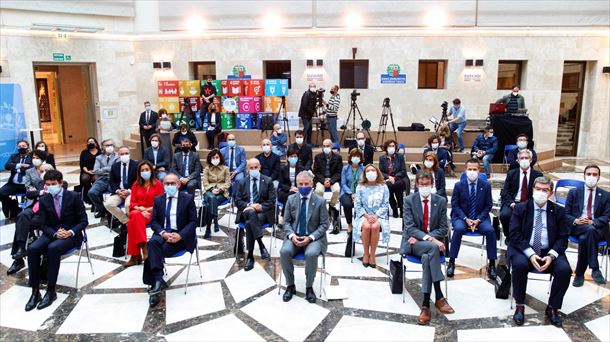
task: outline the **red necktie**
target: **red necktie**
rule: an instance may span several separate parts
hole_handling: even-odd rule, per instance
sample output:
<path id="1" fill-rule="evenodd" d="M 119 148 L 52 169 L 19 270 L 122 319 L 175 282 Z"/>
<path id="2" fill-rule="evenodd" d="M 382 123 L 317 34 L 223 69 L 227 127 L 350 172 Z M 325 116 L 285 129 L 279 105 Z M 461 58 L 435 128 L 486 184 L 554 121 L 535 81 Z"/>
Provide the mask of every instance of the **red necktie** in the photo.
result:
<path id="1" fill-rule="evenodd" d="M 522 202 L 527 201 L 528 197 L 528 190 L 527 173 L 528 172 L 524 171 L 523 181 L 521 187 L 520 202 Z"/>
<path id="2" fill-rule="evenodd" d="M 428 199 L 424 199 L 423 202 L 424 202 L 423 217 L 424 215 L 423 222 L 423 229 L 425 233 L 428 233 L 429 208 L 428 207 Z"/>
<path id="3" fill-rule="evenodd" d="M 589 190 L 589 195 L 587 205 L 587 217 L 589 220 L 592 219 L 592 197 L 593 191 L 591 190 Z"/>

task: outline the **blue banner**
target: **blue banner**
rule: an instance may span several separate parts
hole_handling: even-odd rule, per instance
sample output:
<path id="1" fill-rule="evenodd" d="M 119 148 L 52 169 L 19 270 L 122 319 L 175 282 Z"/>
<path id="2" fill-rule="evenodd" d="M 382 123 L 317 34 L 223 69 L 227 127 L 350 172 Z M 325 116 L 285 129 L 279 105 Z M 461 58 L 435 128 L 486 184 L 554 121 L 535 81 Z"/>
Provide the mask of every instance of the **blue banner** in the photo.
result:
<path id="1" fill-rule="evenodd" d="M 381 74 L 381 84 L 406 84 L 407 79 L 406 74 L 399 74 L 396 76 L 385 74 Z"/>
<path id="2" fill-rule="evenodd" d="M 265 96 L 288 96 L 288 79 L 265 79 Z"/>
<path id="3" fill-rule="evenodd" d="M 27 132 L 23 131 L 25 128 L 25 119 L 22 92 L 20 85 L 16 84 L 0 84 L 0 166 L 4 171 L 4 166 L 11 154 L 16 153 L 16 145 L 17 141 L 22 139 L 27 140 Z"/>

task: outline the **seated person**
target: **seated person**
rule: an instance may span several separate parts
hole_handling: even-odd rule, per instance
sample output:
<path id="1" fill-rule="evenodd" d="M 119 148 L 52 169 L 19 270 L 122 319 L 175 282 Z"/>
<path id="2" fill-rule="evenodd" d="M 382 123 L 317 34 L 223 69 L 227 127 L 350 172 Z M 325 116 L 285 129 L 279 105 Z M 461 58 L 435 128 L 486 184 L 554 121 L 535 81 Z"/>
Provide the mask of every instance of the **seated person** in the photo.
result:
<path id="1" fill-rule="evenodd" d="M 351 252 L 352 238 L 352 231 L 353 209 L 355 200 L 356 190 L 359 182 L 361 181 L 364 168 L 361 162 L 362 158 L 362 154 L 360 148 L 352 148 L 349 152 L 347 165 L 343 166 L 341 177 L 341 183 L 340 202 L 344 212 L 347 224 L 348 241 L 346 246 Z M 339 232 L 338 226 L 330 233 L 333 234 L 338 234 Z M 348 253 L 350 257 L 352 253 Z"/>
<path id="2" fill-rule="evenodd" d="M 478 134 L 473 144 L 471 152 L 473 158 L 478 158 L 476 159 L 482 160 L 484 167 L 484 171 L 488 179 L 490 179 L 491 173 L 491 167 L 490 165 L 494 155 L 496 153 L 498 146 L 497 139 L 492 135 L 494 134 L 492 126 L 486 126 L 483 133 Z"/>
<path id="3" fill-rule="evenodd" d="M 297 176 L 297 185 L 299 192 L 290 196 L 286 202 L 284 231 L 286 237 L 280 251 L 280 259 L 281 267 L 285 277 L 287 286 L 283 298 L 284 303 L 290 301 L 296 292 L 294 277 L 294 270 L 293 257 L 299 253 L 304 253 L 305 258 L 306 290 L 306 300 L 310 303 L 316 303 L 316 295 L 313 290 L 313 285 L 318 267 L 318 258 L 321 253 L 325 253 L 327 246 L 326 231 L 328 227 L 328 213 L 326 209 L 326 203 L 324 199 L 312 193 L 313 180 L 310 171 L 301 171 Z"/>
<path id="4" fill-rule="evenodd" d="M 262 240 L 264 231 L 262 227 L 263 223 L 273 224 L 275 220 L 274 210 L 276 201 L 275 189 L 271 178 L 261 174 L 260 170 L 261 168 L 259 160 L 255 158 L 250 158 L 247 163 L 248 176 L 239 182 L 235 194 L 235 202 L 238 210 L 236 223 L 245 222 L 245 230 L 240 229 L 237 229 L 238 254 L 243 254 L 243 235 L 245 231 L 248 252 L 244 269 L 246 271 L 251 270 L 254 266 L 254 260 L 253 253 L 255 240 L 258 243 L 262 259 L 270 260 L 270 255 L 265 246 Z"/>
<path id="5" fill-rule="evenodd" d="M 150 296 L 149 301 L 150 307 L 156 306 L 160 300 L 159 294 L 168 286 L 163 279 L 164 257 L 171 256 L 177 252 L 185 249 L 192 254 L 196 247 L 196 241 L 195 230 L 197 226 L 197 214 L 193 195 L 178 191 L 181 185 L 178 175 L 169 172 L 163 180 L 164 194 L 154 198 L 152 217 L 150 224 L 153 234 L 148 243 L 148 257 L 145 262 L 143 277 L 144 283 L 152 287 L 148 292 Z"/>
<path id="6" fill-rule="evenodd" d="M 375 148 L 371 145 L 366 143 L 366 139 L 365 134 L 360 130 L 356 135 L 356 145 L 350 146 L 350 151 L 353 149 L 358 149 L 362 155 L 361 157 L 362 161 L 361 162 L 362 166 L 366 166 L 373 163 Z"/>
<path id="7" fill-rule="evenodd" d="M 315 161 L 313 169 L 315 186 L 315 192 L 318 196 L 322 197 L 327 190 L 332 192 L 332 196 L 330 201 L 329 214 L 335 221 L 338 217 L 339 213 L 335 207 L 338 201 L 339 195 L 341 189 L 340 182 L 342 167 L 342 159 L 341 155 L 332 151 L 332 141 L 326 138 L 323 142 L 323 152 L 315 156 Z"/>
<path id="8" fill-rule="evenodd" d="M 196 147 L 198 143 L 197 139 L 194 133 L 192 132 L 187 124 L 184 123 L 180 125 L 180 131 L 175 134 L 172 140 L 172 144 L 175 148 L 175 153 L 180 153 L 182 150 L 182 141 L 188 139 L 191 145 L 190 149 L 196 153 Z"/>
<path id="9" fill-rule="evenodd" d="M 433 180 L 432 193 L 435 193 L 447 199 L 446 190 L 446 184 L 444 171 L 439 166 L 436 154 L 431 151 L 424 153 L 423 170 L 427 170 L 433 176 Z M 418 192 L 417 184 L 416 183 L 414 191 Z"/>
<path id="10" fill-rule="evenodd" d="M 421 258 L 422 266 L 422 284 L 421 288 L 424 296 L 420 315 L 418 319 L 418 324 L 423 325 L 429 324 L 431 318 L 430 305 L 430 297 L 432 286 L 434 286 L 436 300 L 435 307 L 440 313 L 449 314 L 454 312 L 453 308 L 449 305 L 442 292 L 440 283 L 444 278 L 441 268 L 440 253 L 444 253 L 446 248 L 443 242 L 448 232 L 446 209 L 447 201 L 442 197 L 431 193 L 432 185 L 432 175 L 426 170 L 417 172 L 415 181 L 420 192 L 405 197 L 402 240 L 400 251 L 402 255 L 409 254 Z"/>
<path id="11" fill-rule="evenodd" d="M 476 231 L 485 237 L 487 252 L 487 256 L 489 261 L 488 270 L 488 277 L 491 279 L 496 279 L 495 261 L 497 257 L 496 235 L 491 223 L 489 215 L 493 205 L 491 187 L 489 183 L 479 178 L 479 163 L 477 159 L 470 159 L 465 164 L 466 179 L 459 181 L 455 184 L 451 199 L 451 208 L 452 236 L 450 248 L 450 258 L 447 273 L 447 277 L 453 277 L 455 269 L 455 260 L 458 256 L 463 235 L 468 231 L 474 232 Z"/>
<path id="12" fill-rule="evenodd" d="M 153 205 L 155 197 L 163 194 L 163 185 L 155 176 L 154 168 L 151 162 L 146 160 L 139 163 L 137 170 L 137 175 L 136 180 L 131 189 L 131 193 L 129 207 L 129 218 L 127 228 L 128 237 L 127 242 L 127 253 L 131 258 L 124 264 L 124 268 L 139 264 L 148 257 L 146 227 L 150 222 L 152 218 Z"/>
<path id="13" fill-rule="evenodd" d="M 384 145 L 384 151 L 387 152 L 379 157 L 379 167 L 386 180 L 386 183 L 390 192 L 390 206 L 391 206 L 394 218 L 402 217 L 403 203 L 403 196 L 410 194 L 410 181 L 407 174 L 404 157 L 401 153 L 396 153 L 397 142 L 393 140 L 387 140 Z"/>
<path id="14" fill-rule="evenodd" d="M 47 158 L 43 160 L 46 164 L 50 164 L 53 168 L 54 169 L 56 168 L 54 156 L 54 154 L 49 152 L 48 145 L 43 141 L 38 141 L 35 145 L 35 150 L 41 151 L 46 153 L 47 154 Z"/>
<path id="15" fill-rule="evenodd" d="M 208 149 L 210 150 L 214 149 L 215 145 L 215 137 L 222 132 L 221 121 L 221 115 L 215 103 L 208 104 L 207 112 L 203 116 L 202 120 L 203 124 L 203 128 L 205 131 L 206 137 L 208 141 Z M 201 107 L 201 112 L 204 112 L 204 106 Z"/>
<path id="16" fill-rule="evenodd" d="M 506 158 L 509 165 L 509 170 L 519 168 L 520 164 L 519 165 L 518 155 L 520 151 L 526 150 L 530 150 L 531 154 L 532 154 L 531 163 L 532 166 L 536 164 L 537 160 L 537 153 L 533 150 L 533 146 L 530 146 L 528 136 L 524 134 L 520 134 L 517 138 L 516 145 L 517 145 L 517 149 L 512 150 L 508 152 Z"/>
<path id="17" fill-rule="evenodd" d="M 39 214 L 41 218 L 43 235 L 27 247 L 29 284 L 32 289 L 32 294 L 25 307 L 25 311 L 30 311 L 36 307 L 40 310 L 49 306 L 57 299 L 56 288 L 56 283 L 60 266 L 62 254 L 72 248 L 81 246 L 83 238 L 82 232 L 88 225 L 86 210 L 79 194 L 62 188 L 63 176 L 60 171 L 50 170 L 44 174 L 44 180 L 48 193 L 39 198 Z M 41 265 L 43 253 L 47 255 L 47 290 L 43 299 L 39 289 L 42 269 Z"/>
<path id="18" fill-rule="evenodd" d="M 509 261 L 512 266 L 512 284 L 513 294 L 516 304 L 516 308 L 513 318 L 517 325 L 523 325 L 525 320 L 524 315 L 525 296 L 528 279 L 528 273 L 534 270 L 552 275 L 552 283 L 547 307 L 545 311 L 545 316 L 554 326 L 561 327 L 562 321 L 558 313 L 569 285 L 572 270 L 565 254 L 568 242 L 568 224 L 563 207 L 548 200 L 553 192 L 553 184 L 551 180 L 541 175 L 534 180 L 532 197 L 516 205 L 514 209 L 510 223 L 510 241 L 508 246 L 507 255 Z"/>
<path id="19" fill-rule="evenodd" d="M 96 211 L 95 218 L 100 218 L 106 215 L 106 211 L 103 202 L 103 194 L 110 191 L 109 182 L 111 167 L 120 159 L 118 154 L 114 150 L 114 142 L 110 139 L 102 140 L 102 145 L 103 153 L 97 156 L 96 159 L 93 170 L 93 174 L 95 175 L 95 181 L 88 193 L 89 198 Z"/>
<path id="20" fill-rule="evenodd" d="M 299 162 L 297 150 L 291 147 L 287 151 L 287 157 L 288 164 L 280 166 L 280 175 L 278 187 L 278 196 L 277 200 L 283 204 L 282 211 L 282 215 L 283 215 L 287 198 L 291 195 L 298 192 L 296 177 L 303 170 L 301 165 Z"/>
<path id="21" fill-rule="evenodd" d="M 127 210 L 119 208 L 120 204 L 124 204 L 124 208 L 129 208 L 131 189 L 136 179 L 138 162 L 134 160 L 130 159 L 130 152 L 128 147 L 124 146 L 119 148 L 118 153 L 120 160 L 111 166 L 109 184 L 111 195 L 104 203 L 105 209 L 121 223 L 121 231 L 126 230 L 126 225 L 128 221 Z"/>
<path id="22" fill-rule="evenodd" d="M 4 167 L 5 170 L 10 170 L 11 173 L 7 183 L 0 188 L 0 199 L 4 216 L 14 218 L 21 212 L 20 204 L 14 199 L 10 197 L 14 195 L 26 193 L 25 182 L 25 178 L 26 170 L 32 167 L 31 157 L 29 154 L 29 143 L 23 139 L 17 142 L 18 152 L 10 156 Z"/>
<path id="23" fill-rule="evenodd" d="M 602 285 L 607 282 L 599 268 L 598 259 L 598 242 L 603 240 L 610 241 L 610 230 L 608 224 L 610 220 L 610 194 L 598 186 L 602 170 L 596 165 L 587 165 L 584 171 L 585 186 L 580 188 L 573 188 L 569 191 L 565 205 L 567 223 L 570 227 L 570 235 L 579 238 L 578 249 L 578 258 L 573 282 L 573 286 L 579 287 L 584 285 L 584 274 L 587 268 L 591 268 L 593 280 L 598 284 Z"/>
<path id="24" fill-rule="evenodd" d="M 274 153 L 280 157 L 284 157 L 286 153 L 286 148 L 287 150 L 286 144 L 288 139 L 288 135 L 284 132 L 282 127 L 278 124 L 273 125 L 273 133 L 271 136 L 271 142 L 273 147 L 272 149 L 273 153 Z"/>
<path id="25" fill-rule="evenodd" d="M 312 154 L 312 150 L 310 146 L 304 142 L 304 132 L 301 130 L 297 130 L 295 133 L 295 143 L 290 144 L 289 147 L 294 149 L 297 151 L 301 168 L 304 170 L 312 170 L 313 162 Z"/>
<path id="26" fill-rule="evenodd" d="M 236 138 L 234 134 L 229 134 L 227 137 L 227 146 L 221 149 L 220 151 L 224 158 L 225 164 L 229 169 L 231 180 L 233 182 L 239 181 L 245 177 L 246 161 L 246 156 L 245 149 L 242 147 L 237 145 Z"/>
<path id="27" fill-rule="evenodd" d="M 89 137 L 87 140 L 87 146 L 81 153 L 79 159 L 79 165 L 80 169 L 79 182 L 83 199 L 87 204 L 92 204 L 89 198 L 88 193 L 92 186 L 95 180 L 95 175 L 93 172 L 96 159 L 102 152 L 99 144 L 94 137 Z"/>
<path id="28" fill-rule="evenodd" d="M 166 175 L 170 168 L 170 156 L 169 152 L 166 148 L 162 146 L 161 142 L 162 140 L 160 135 L 156 133 L 151 135 L 150 140 L 151 147 L 146 148 L 143 159 L 151 162 L 154 168 L 155 173 L 159 180 L 163 180 L 164 176 Z"/>
<path id="29" fill-rule="evenodd" d="M 272 152 L 272 145 L 270 139 L 263 139 L 261 149 L 262 147 L 262 153 L 258 154 L 256 157 L 259 161 L 261 165 L 261 174 L 271 178 L 273 182 L 279 180 L 280 161 L 280 157 L 276 154 Z"/>
<path id="30" fill-rule="evenodd" d="M 171 172 L 172 172 L 180 176 L 181 188 L 185 189 L 189 194 L 193 195 L 196 189 L 199 189 L 200 183 L 201 163 L 199 159 L 199 154 L 191 149 L 192 145 L 190 139 L 183 139 L 181 143 L 181 149 L 174 154 Z"/>
<path id="31" fill-rule="evenodd" d="M 518 84 L 514 84 L 512 88 L 512 92 L 509 94 L 504 96 L 496 101 L 496 103 L 502 103 L 506 105 L 506 113 L 516 113 L 520 110 L 526 110 L 524 98 L 520 93 L 519 95 L 520 87 Z"/>
<path id="32" fill-rule="evenodd" d="M 229 169 L 225 164 L 223 156 L 218 149 L 214 149 L 207 154 L 205 170 L 203 172 L 203 183 L 204 199 L 207 222 L 203 222 L 206 224 L 206 230 L 204 238 L 209 239 L 211 236 L 211 222 L 214 221 L 214 231 L 219 232 L 218 217 L 218 205 L 230 197 L 230 188 L 231 184 L 230 180 Z"/>
<path id="33" fill-rule="evenodd" d="M 445 147 L 440 145 L 440 139 L 437 135 L 433 134 L 428 139 L 428 147 L 425 148 L 423 152 L 424 156 L 428 152 L 433 151 L 436 155 L 439 163 L 439 167 L 444 170 L 447 164 L 451 165 L 453 170 L 455 168 L 452 164 L 451 155 L 450 151 Z"/>

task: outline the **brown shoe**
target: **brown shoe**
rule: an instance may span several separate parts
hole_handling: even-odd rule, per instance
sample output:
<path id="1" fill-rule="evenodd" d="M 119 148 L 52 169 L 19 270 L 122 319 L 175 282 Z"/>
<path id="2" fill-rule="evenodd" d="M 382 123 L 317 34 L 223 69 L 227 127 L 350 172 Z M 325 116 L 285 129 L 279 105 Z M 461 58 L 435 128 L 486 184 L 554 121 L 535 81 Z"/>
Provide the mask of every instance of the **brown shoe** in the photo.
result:
<path id="1" fill-rule="evenodd" d="M 142 259 L 143 261 L 147 259 L 148 257 L 147 242 L 143 242 L 140 246 L 142 255 Z"/>
<path id="2" fill-rule="evenodd" d="M 123 266 L 127 268 L 132 266 L 141 264 L 142 260 L 141 256 L 135 256 L 131 255 L 130 258 Z"/>
<path id="3" fill-rule="evenodd" d="M 431 313 L 430 309 L 426 307 L 422 307 L 420 314 L 418 318 L 418 324 L 421 325 L 428 325 L 431 319 Z"/>
<path id="4" fill-rule="evenodd" d="M 435 306 L 439 312 L 446 314 L 450 314 L 455 312 L 454 309 L 450 306 L 445 298 L 441 298 L 435 302 Z"/>

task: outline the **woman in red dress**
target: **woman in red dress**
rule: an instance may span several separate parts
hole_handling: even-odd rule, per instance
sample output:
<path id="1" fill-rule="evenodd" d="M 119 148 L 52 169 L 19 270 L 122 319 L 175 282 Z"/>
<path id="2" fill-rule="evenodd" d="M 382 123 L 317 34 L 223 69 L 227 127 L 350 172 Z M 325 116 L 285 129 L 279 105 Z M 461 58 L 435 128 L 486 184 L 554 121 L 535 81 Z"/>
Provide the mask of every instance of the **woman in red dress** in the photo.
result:
<path id="1" fill-rule="evenodd" d="M 156 177 L 153 165 L 148 161 L 142 161 L 138 166 L 137 178 L 131 189 L 131 199 L 129 207 L 129 220 L 127 224 L 128 240 L 127 254 L 130 255 L 130 259 L 123 266 L 129 267 L 140 263 L 147 258 L 147 243 L 146 226 L 151 220 L 154 201 L 155 197 L 164 193 L 164 189 L 163 185 Z"/>

